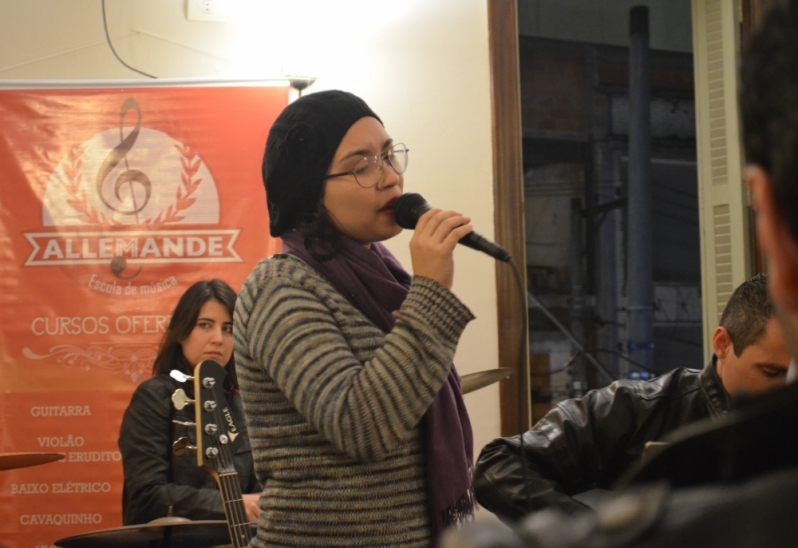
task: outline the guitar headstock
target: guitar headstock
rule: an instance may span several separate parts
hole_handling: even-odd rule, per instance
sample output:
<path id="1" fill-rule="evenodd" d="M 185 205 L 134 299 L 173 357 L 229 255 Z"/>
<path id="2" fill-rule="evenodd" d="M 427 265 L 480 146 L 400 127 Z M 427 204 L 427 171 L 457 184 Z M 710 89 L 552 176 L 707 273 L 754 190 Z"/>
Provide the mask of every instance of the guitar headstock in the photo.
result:
<path id="1" fill-rule="evenodd" d="M 242 496 L 233 457 L 244 442 L 239 426 L 235 424 L 233 415 L 225 396 L 224 383 L 227 373 L 226 369 L 213 360 L 205 360 L 195 368 L 193 378 L 175 369 L 169 375 L 180 383 L 193 381 L 195 399 L 190 399 L 182 388 L 174 392 L 171 399 L 176 408 L 180 409 L 193 404 L 195 409 L 195 423 L 177 420 L 172 422 L 188 427 L 196 427 L 196 446 L 192 446 L 187 438 L 181 438 L 174 442 L 173 447 L 175 454 L 181 454 L 191 450 L 196 450 L 198 465 L 211 473 L 219 486 L 231 540 L 234 548 L 245 548 L 255 534 L 248 521 L 247 511 Z"/>
<path id="2" fill-rule="evenodd" d="M 224 394 L 224 383 L 227 373 L 226 369 L 213 360 L 205 360 L 197 366 L 194 372 L 195 413 L 197 430 L 197 464 L 216 474 L 235 473 L 233 456 L 242 442 L 241 431 L 234 419 Z"/>

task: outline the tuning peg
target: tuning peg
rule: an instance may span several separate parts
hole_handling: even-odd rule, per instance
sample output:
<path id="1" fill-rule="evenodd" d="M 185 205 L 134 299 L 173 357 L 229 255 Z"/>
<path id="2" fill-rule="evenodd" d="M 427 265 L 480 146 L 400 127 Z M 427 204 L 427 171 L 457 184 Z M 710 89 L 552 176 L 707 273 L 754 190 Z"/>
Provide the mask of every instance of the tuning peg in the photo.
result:
<path id="1" fill-rule="evenodd" d="M 192 452 L 197 450 L 197 447 L 195 445 L 191 445 L 189 440 L 185 437 L 181 437 L 173 443 L 173 451 L 176 456 L 181 456 L 191 451 Z"/>
<path id="2" fill-rule="evenodd" d="M 205 453 L 206 457 L 210 458 L 214 458 L 218 456 L 219 452 L 219 450 L 215 447 L 208 447 L 205 451 Z"/>
<path id="3" fill-rule="evenodd" d="M 187 381 L 193 381 L 193 377 L 188 375 L 177 369 L 172 369 L 168 375 L 179 382 L 184 383 Z"/>
<path id="4" fill-rule="evenodd" d="M 208 400 L 204 402 L 203 407 L 206 412 L 211 412 L 215 410 L 217 406 L 216 402 L 212 400 Z"/>
<path id="5" fill-rule="evenodd" d="M 173 418 L 172 423 L 188 427 L 196 427 L 196 423 L 195 422 L 187 421 L 183 421 L 175 419 L 174 420 Z"/>
<path id="6" fill-rule="evenodd" d="M 175 408 L 179 410 L 182 409 L 188 405 L 194 404 L 195 400 L 188 398 L 186 394 L 183 389 L 177 389 L 172 395 L 171 399 Z"/>
<path id="7" fill-rule="evenodd" d="M 206 377 L 202 379 L 202 384 L 204 388 L 209 389 L 213 388 L 215 384 L 216 380 L 212 377 Z"/>

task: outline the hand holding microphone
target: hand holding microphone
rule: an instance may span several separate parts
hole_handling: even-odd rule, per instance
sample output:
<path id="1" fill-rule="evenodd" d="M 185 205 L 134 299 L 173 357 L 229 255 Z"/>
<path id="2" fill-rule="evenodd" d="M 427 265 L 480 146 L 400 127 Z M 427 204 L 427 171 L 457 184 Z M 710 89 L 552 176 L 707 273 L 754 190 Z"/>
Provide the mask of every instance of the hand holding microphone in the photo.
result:
<path id="1" fill-rule="evenodd" d="M 407 193 L 399 197 L 394 204 L 395 220 L 400 227 L 408 229 L 416 229 L 416 224 L 424 213 L 432 209 L 431 205 L 418 193 Z M 459 243 L 485 253 L 504 262 L 509 262 L 512 258 L 510 254 L 500 246 L 472 230 L 459 239 Z"/>
<path id="2" fill-rule="evenodd" d="M 469 218 L 459 213 L 437 209 L 431 209 L 419 217 L 416 226 L 416 230 L 410 242 L 410 248 L 414 274 L 434 280 L 448 289 L 452 288 L 454 271 L 453 250 L 459 240 L 473 229 Z"/>
<path id="3" fill-rule="evenodd" d="M 413 270 L 416 275 L 433 279 L 448 289 L 452 287 L 454 268 L 452 253 L 455 245 L 459 243 L 484 252 L 502 261 L 508 261 L 512 258 L 507 251 L 473 231 L 469 218 L 458 213 L 433 209 L 423 197 L 414 193 L 408 193 L 399 197 L 394 204 L 394 217 L 399 227 L 417 230 L 410 243 Z"/>

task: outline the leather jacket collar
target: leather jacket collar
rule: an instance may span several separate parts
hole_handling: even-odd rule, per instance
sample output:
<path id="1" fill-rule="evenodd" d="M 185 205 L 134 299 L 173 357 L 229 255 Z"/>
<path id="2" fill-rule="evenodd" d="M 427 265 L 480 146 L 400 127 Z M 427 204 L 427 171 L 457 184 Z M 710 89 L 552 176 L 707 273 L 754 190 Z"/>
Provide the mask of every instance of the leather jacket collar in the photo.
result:
<path id="1" fill-rule="evenodd" d="M 726 391 L 717 373 L 716 366 L 717 357 L 713 354 L 713 356 L 702 371 L 700 375 L 701 388 L 710 406 L 713 417 L 719 417 L 725 415 L 731 407 L 731 400 L 729 395 Z"/>

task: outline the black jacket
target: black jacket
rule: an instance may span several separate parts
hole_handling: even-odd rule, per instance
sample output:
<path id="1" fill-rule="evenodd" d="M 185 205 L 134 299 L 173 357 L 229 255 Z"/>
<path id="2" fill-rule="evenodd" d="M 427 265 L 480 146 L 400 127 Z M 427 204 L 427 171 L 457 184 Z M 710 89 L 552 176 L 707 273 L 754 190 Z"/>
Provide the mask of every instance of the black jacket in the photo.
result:
<path id="1" fill-rule="evenodd" d="M 194 422 L 194 408 L 190 405 L 178 411 L 171 402 L 171 396 L 177 388 L 183 388 L 191 398 L 193 391 L 191 383 L 181 384 L 167 375 L 160 375 L 141 383 L 136 390 L 124 415 L 120 431 L 119 444 L 124 468 L 123 525 L 140 524 L 167 515 L 171 506 L 172 515 L 197 520 L 220 520 L 225 518 L 220 492 L 212 475 L 206 470 L 198 466 L 195 452 L 191 451 L 178 457 L 173 454 L 173 441 L 186 436 L 192 445 L 196 445 L 195 427 L 173 424 L 173 420 Z M 233 459 L 242 493 L 256 493 L 261 491 L 254 473 L 252 456 L 240 396 L 225 392 L 234 422 L 241 432 L 244 439 Z"/>
<path id="2" fill-rule="evenodd" d="M 798 381 L 784 387 L 736 404 L 736 409 L 720 420 L 696 422 L 667 436 L 670 445 L 655 457 L 642 471 L 648 471 L 644 479 L 640 476 L 617 495 L 597 505 L 595 512 L 584 512 L 573 517 L 555 509 L 534 513 L 513 528 L 489 522 L 468 525 L 452 534 L 449 545 L 464 548 L 670 548 L 674 547 L 737 548 L 798 546 L 798 435 Z"/>
<path id="3" fill-rule="evenodd" d="M 677 369 L 650 381 L 619 380 L 604 388 L 591 391 L 583 398 L 562 401 L 523 436 L 530 492 L 527 498 L 523 469 L 521 465 L 519 436 L 494 440 L 481 451 L 475 470 L 474 487 L 478 502 L 487 509 L 504 518 L 517 519 L 532 511 L 553 507 L 572 513 L 586 507 L 571 496 L 596 488 L 609 489 L 629 467 L 641 457 L 646 442 L 660 440 L 663 436 L 685 424 L 702 419 L 719 417 L 729 410 L 730 400 L 717 375 L 714 358 L 703 370 Z"/>

